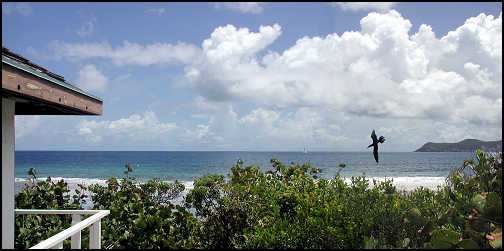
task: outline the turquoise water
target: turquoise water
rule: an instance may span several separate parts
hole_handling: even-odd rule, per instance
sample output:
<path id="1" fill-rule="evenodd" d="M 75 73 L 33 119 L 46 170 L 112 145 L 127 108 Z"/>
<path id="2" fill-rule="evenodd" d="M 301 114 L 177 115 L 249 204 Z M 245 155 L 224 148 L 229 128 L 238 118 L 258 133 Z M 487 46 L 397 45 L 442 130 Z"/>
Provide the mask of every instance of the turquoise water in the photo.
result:
<path id="1" fill-rule="evenodd" d="M 30 168 L 37 168 L 40 172 L 37 177 L 45 178 L 49 176 L 55 178 L 63 178 L 70 184 L 85 183 L 104 183 L 109 177 L 123 177 L 124 165 L 129 162 L 133 170 L 133 175 L 140 181 L 145 181 L 156 177 L 166 181 L 172 181 L 177 180 L 185 183 L 190 188 L 194 180 L 205 174 L 221 174 L 226 175 L 231 173 L 231 168 L 239 158 L 244 161 L 244 165 L 257 165 L 267 170 L 271 169 L 270 158 L 276 158 L 287 166 L 292 162 L 301 164 L 308 163 L 313 167 L 322 169 L 321 178 L 328 179 L 332 178 L 339 169 L 338 164 L 343 163 L 347 166 L 341 170 L 340 175 L 346 179 L 366 173 L 366 177 L 373 177 L 377 179 L 392 178 L 399 185 L 407 189 L 421 185 L 433 187 L 443 182 L 450 171 L 460 167 L 465 159 L 474 158 L 474 153 L 468 152 L 429 153 L 421 152 L 386 152 L 380 153 L 380 164 L 376 163 L 371 152 L 258 152 L 230 151 L 202 152 L 194 151 L 190 152 L 176 151 L 167 152 L 143 151 L 15 151 L 15 166 L 16 190 L 20 191 L 22 185 L 26 183 L 26 178 L 30 177 L 27 173 Z"/>

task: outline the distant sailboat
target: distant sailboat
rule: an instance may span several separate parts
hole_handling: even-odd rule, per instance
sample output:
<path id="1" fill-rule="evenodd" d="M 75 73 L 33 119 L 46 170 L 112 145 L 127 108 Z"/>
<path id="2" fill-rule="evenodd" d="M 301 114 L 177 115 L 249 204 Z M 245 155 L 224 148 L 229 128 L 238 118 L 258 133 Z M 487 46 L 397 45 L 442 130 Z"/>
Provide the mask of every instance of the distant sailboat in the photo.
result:
<path id="1" fill-rule="evenodd" d="M 307 151 L 305 147 L 303 152 L 305 153 L 305 154 L 309 152 Z"/>

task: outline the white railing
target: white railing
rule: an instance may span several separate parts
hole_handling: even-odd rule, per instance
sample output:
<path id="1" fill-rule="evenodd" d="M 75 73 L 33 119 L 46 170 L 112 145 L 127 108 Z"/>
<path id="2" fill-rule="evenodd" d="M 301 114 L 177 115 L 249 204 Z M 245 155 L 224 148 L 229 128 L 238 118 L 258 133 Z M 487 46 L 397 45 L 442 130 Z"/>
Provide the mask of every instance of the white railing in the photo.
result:
<path id="1" fill-rule="evenodd" d="M 71 249 L 81 249 L 81 231 L 90 225 L 89 248 L 92 249 L 101 249 L 101 219 L 109 214 L 110 210 L 49 210 L 27 209 L 15 209 L 15 214 L 59 214 L 72 215 L 72 226 L 30 248 L 31 249 L 46 249 L 53 248 L 62 249 L 64 240 L 71 237 Z M 93 215 L 81 222 L 81 215 L 92 215 Z"/>

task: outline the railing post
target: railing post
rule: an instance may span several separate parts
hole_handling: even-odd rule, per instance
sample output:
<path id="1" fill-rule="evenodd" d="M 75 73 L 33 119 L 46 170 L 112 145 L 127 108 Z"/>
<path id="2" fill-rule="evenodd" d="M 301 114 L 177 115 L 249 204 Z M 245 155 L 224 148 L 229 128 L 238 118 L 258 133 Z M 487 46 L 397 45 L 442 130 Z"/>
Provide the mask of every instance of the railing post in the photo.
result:
<path id="1" fill-rule="evenodd" d="M 101 218 L 100 220 L 96 222 L 90 226 L 89 246 L 90 249 L 101 249 Z"/>
<path id="2" fill-rule="evenodd" d="M 87 227 L 91 228 L 90 229 L 89 244 L 90 248 L 101 249 L 101 219 L 110 214 L 110 210 L 49 210 L 27 209 L 15 209 L 15 214 L 72 214 L 72 226 L 58 233 L 30 248 L 31 249 L 62 249 L 64 240 L 71 238 L 71 248 L 81 248 L 81 231 Z M 89 218 L 82 220 L 81 215 L 84 214 L 93 214 Z"/>
<path id="3" fill-rule="evenodd" d="M 79 232 L 71 236 L 71 249 L 81 249 L 81 231 L 79 231 Z M 72 222 L 71 224 L 72 226 L 80 222 L 81 220 L 81 215 L 77 214 L 72 214 Z"/>
<path id="4" fill-rule="evenodd" d="M 63 249 L 63 241 L 60 242 L 51 248 L 52 249 Z"/>

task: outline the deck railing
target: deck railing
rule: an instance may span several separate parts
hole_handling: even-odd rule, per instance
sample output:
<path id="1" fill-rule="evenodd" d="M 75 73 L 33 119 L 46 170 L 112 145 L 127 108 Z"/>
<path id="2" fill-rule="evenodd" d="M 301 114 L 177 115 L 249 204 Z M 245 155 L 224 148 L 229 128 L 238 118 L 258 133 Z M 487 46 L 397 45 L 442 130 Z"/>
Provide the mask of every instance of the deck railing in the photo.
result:
<path id="1" fill-rule="evenodd" d="M 110 210 L 49 210 L 27 209 L 15 209 L 15 214 L 59 214 L 72 215 L 72 226 L 30 248 L 31 249 L 36 249 L 63 248 L 63 241 L 70 237 L 71 237 L 71 249 L 81 249 L 81 231 L 90 225 L 89 248 L 92 249 L 101 249 L 101 219 L 109 214 Z M 93 215 L 82 221 L 81 220 L 81 215 Z"/>

